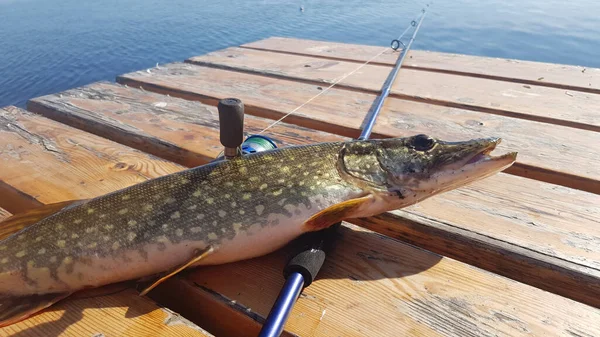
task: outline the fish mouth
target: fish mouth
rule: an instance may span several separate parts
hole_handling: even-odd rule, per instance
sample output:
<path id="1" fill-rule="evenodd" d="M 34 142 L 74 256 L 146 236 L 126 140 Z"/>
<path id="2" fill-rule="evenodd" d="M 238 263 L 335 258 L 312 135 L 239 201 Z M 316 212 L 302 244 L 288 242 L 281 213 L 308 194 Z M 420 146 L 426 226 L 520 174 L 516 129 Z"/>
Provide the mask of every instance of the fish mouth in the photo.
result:
<path id="1" fill-rule="evenodd" d="M 510 165 L 516 161 L 517 152 L 512 152 L 497 156 L 492 156 L 491 152 L 495 150 L 497 146 L 501 143 L 502 139 L 500 138 L 492 138 L 487 142 L 487 146 L 477 152 L 466 162 L 464 166 L 475 165 L 487 163 L 492 164 L 497 164 L 502 166 L 506 165 Z"/>
<path id="2" fill-rule="evenodd" d="M 497 156 L 490 155 L 501 142 L 501 138 L 490 138 L 478 141 L 481 145 L 461 162 L 446 169 L 437 176 L 437 182 L 441 187 L 437 189 L 435 193 L 439 193 L 459 187 L 493 175 L 511 166 L 516 160 L 517 156 L 517 152 L 512 152 Z"/>

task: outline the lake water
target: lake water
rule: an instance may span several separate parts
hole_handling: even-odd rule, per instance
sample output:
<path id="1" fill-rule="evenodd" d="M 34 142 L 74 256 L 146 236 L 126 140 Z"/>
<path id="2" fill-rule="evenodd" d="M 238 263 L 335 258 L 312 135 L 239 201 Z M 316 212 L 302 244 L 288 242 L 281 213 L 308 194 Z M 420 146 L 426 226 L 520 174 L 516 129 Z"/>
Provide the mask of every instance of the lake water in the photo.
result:
<path id="1" fill-rule="evenodd" d="M 23 106 L 29 98 L 61 91 L 100 80 L 114 80 L 116 75 L 146 68 L 162 63 L 181 61 L 192 56 L 273 36 L 282 36 L 385 46 L 398 35 L 423 6 L 424 2 L 405 0 L 360 1 L 356 0 L 319 1 L 315 0 L 236 0 L 224 1 L 174 0 L 0 0 L 0 106 L 13 105 Z M 441 0 L 431 5 L 413 48 L 458 53 L 600 67 L 600 0 L 505 0 Z M 305 11 L 298 10 L 302 4 Z"/>

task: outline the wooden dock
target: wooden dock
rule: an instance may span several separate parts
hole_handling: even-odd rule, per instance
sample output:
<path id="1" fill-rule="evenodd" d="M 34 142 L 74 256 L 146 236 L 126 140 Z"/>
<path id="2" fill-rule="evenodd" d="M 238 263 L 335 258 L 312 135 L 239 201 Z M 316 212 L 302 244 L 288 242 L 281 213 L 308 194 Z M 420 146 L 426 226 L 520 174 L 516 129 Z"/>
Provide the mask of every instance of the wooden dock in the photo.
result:
<path id="1" fill-rule="evenodd" d="M 315 282 L 303 292 L 287 324 L 284 336 L 600 336 L 600 93 L 600 69 L 419 51 L 410 51 L 374 129 L 374 137 L 395 137 L 425 133 L 448 141 L 485 136 L 502 136 L 501 150 L 519 151 L 518 162 L 504 173 L 398 211 L 343 224 L 334 248 Z M 219 154 L 217 101 L 228 96 L 242 99 L 246 108 L 246 133 L 255 134 L 379 52 L 381 47 L 281 38 L 272 38 L 117 77 L 117 83 L 101 82 L 30 100 L 26 111 L 15 107 L 0 108 L 0 219 L 46 204 L 97 196 L 152 178 L 206 163 Z M 132 288 L 104 296 L 66 300 L 29 319 L 0 330 L 2 336 L 256 336 L 284 281 L 281 273 L 290 252 L 284 249 L 268 256 L 221 266 L 203 267 L 172 278 L 143 298 Z M 399 53 L 390 50 L 268 131 L 281 147 L 357 137 L 361 124 Z"/>

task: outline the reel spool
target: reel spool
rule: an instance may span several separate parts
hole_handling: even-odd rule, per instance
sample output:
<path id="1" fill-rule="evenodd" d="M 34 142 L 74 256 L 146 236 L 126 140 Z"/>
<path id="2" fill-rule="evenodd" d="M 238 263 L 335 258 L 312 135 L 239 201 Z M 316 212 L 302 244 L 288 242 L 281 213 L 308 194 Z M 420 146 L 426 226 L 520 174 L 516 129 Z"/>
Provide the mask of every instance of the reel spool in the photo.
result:
<path id="1" fill-rule="evenodd" d="M 273 140 L 268 137 L 260 135 L 251 135 L 241 144 L 242 155 L 270 150 L 277 148 L 276 144 Z"/>

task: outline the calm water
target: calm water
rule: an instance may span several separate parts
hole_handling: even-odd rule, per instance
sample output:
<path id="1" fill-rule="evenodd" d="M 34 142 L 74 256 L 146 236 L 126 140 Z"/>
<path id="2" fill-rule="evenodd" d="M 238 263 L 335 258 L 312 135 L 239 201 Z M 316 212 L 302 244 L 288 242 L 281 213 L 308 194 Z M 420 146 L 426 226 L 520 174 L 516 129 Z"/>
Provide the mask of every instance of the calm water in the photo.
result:
<path id="1" fill-rule="evenodd" d="M 11 105 L 24 106 L 27 99 L 72 88 L 100 80 L 114 80 L 116 75 L 153 66 L 157 63 L 180 61 L 195 55 L 272 36 L 283 36 L 376 45 L 386 46 L 422 8 L 423 2 L 410 0 L 385 0 L 375 1 L 353 0 L 322 1 L 312 0 L 239 0 L 225 1 L 171 0 L 0 0 L 0 106 Z M 414 48 L 439 51 L 600 67 L 600 0 L 439 0 L 431 6 Z M 300 4 L 304 6 L 305 12 L 299 12 Z"/>

